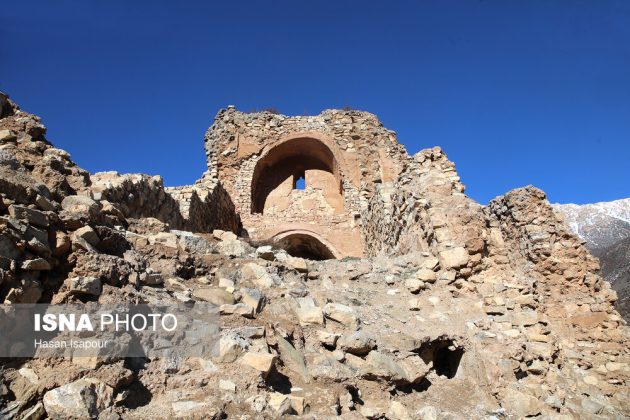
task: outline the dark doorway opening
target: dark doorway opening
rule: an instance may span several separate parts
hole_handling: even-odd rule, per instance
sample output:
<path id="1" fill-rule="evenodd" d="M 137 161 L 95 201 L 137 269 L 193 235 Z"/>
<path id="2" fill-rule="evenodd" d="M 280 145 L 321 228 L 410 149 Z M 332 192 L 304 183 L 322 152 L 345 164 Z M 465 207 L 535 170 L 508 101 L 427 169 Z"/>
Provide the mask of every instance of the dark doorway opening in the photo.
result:
<path id="1" fill-rule="evenodd" d="M 334 259 L 335 257 L 332 251 L 328 247 L 315 237 L 304 233 L 294 233 L 296 234 L 289 235 L 277 241 L 277 245 L 287 251 L 291 256 L 314 260 L 321 260 Z"/>
<path id="2" fill-rule="evenodd" d="M 456 344 L 455 340 L 447 337 L 438 337 L 440 338 L 423 343 L 419 350 L 420 356 L 426 364 L 432 363 L 436 374 L 446 377 L 450 379 L 455 377 L 458 371 L 460 363 L 464 353 L 464 348 Z"/>

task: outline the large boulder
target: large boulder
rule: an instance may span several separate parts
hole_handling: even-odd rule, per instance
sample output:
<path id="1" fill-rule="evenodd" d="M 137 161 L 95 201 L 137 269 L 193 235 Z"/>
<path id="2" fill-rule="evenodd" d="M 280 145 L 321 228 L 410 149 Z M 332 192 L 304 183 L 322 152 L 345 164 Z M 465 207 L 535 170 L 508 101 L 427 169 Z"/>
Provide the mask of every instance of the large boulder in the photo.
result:
<path id="1" fill-rule="evenodd" d="M 240 272 L 242 282 L 249 282 L 254 284 L 262 288 L 268 288 L 274 286 L 274 280 L 265 268 L 255 263 L 246 263 L 242 268 Z"/>
<path id="2" fill-rule="evenodd" d="M 324 320 L 322 308 L 316 305 L 313 299 L 309 297 L 295 299 L 297 303 L 296 313 L 298 317 L 300 324 L 303 326 L 311 324 L 323 324 Z"/>
<path id="3" fill-rule="evenodd" d="M 206 287 L 204 288 L 198 288 L 193 290 L 192 293 L 193 297 L 213 304 L 218 306 L 226 304 L 234 304 L 234 299 L 233 295 L 225 290 L 220 288 L 210 287 Z"/>
<path id="4" fill-rule="evenodd" d="M 97 418 L 99 414 L 113 403 L 113 388 L 98 380 L 90 378 L 84 378 L 49 391 L 45 394 L 43 399 L 44 407 L 48 416 L 53 419 L 76 419 Z"/>
<path id="5" fill-rule="evenodd" d="M 50 224 L 46 214 L 38 210 L 33 209 L 26 207 L 15 205 L 9 205 L 9 214 L 13 217 L 17 219 L 26 220 L 30 224 L 41 227 L 46 227 Z"/>
<path id="6" fill-rule="evenodd" d="M 531 395 L 525 393 L 512 388 L 508 388 L 505 393 L 502 402 L 502 406 L 507 410 L 508 414 L 511 414 L 519 418 L 534 416 L 540 414 L 544 406 L 544 405 Z"/>
<path id="7" fill-rule="evenodd" d="M 278 356 L 269 353 L 263 352 L 249 351 L 244 354 L 240 360 L 240 363 L 255 369 L 265 374 L 269 373 L 273 366 Z"/>
<path id="8" fill-rule="evenodd" d="M 359 319 L 354 310 L 350 307 L 342 304 L 336 303 L 327 303 L 324 308 L 324 313 L 326 317 L 334 321 L 338 322 L 347 327 L 354 329 L 358 327 L 359 323 Z"/>
<path id="9" fill-rule="evenodd" d="M 102 289 L 102 285 L 100 279 L 96 277 L 74 277 L 66 280 L 65 284 L 69 292 L 79 294 L 98 296 L 101 294 Z"/>
<path id="10" fill-rule="evenodd" d="M 369 334 L 363 331 L 357 331 L 350 334 L 342 336 L 338 341 L 338 346 L 343 350 L 349 353 L 360 356 L 367 355 L 370 351 L 376 347 L 376 340 Z"/>
<path id="11" fill-rule="evenodd" d="M 72 195 L 64 198 L 61 204 L 62 209 L 66 212 L 79 217 L 85 220 L 91 220 L 97 217 L 101 207 L 99 203 L 87 196 L 82 196 Z"/>

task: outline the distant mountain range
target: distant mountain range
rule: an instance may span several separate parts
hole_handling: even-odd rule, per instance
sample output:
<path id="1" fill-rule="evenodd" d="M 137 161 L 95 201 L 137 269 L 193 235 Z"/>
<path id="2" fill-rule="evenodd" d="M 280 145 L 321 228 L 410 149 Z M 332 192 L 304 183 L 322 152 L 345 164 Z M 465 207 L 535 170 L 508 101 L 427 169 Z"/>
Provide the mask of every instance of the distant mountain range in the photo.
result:
<path id="1" fill-rule="evenodd" d="M 626 320 L 630 321 L 630 198 L 613 201 L 582 205 L 570 204 L 553 204 L 554 208 L 564 215 L 565 222 L 569 228 L 586 242 L 586 246 L 594 255 L 600 259 L 601 275 L 610 282 L 613 288 L 618 292 L 619 298 L 617 308 Z"/>

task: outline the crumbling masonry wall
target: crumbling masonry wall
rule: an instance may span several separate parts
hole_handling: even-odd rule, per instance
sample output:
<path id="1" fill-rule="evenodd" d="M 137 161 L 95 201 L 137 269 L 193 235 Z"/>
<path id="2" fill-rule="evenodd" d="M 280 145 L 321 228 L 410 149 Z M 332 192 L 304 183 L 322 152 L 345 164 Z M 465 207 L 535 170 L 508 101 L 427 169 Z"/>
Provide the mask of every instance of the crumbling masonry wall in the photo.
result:
<path id="1" fill-rule="evenodd" d="M 119 203 L 122 214 L 126 219 L 155 218 L 172 229 L 188 230 L 196 232 L 211 232 L 215 229 L 219 229 L 240 232 L 240 222 L 230 198 L 219 183 L 201 188 L 194 186 L 172 187 L 164 187 L 163 180 L 160 176 L 150 176 L 142 174 L 119 174 L 115 172 L 102 172 L 91 175 L 91 186 L 82 192 L 98 200 L 107 200 L 114 203 Z"/>
<path id="2" fill-rule="evenodd" d="M 301 413 L 316 418 L 346 417 L 389 418 L 555 418 L 627 418 L 630 414 L 630 330 L 613 306 L 617 294 L 597 274 L 597 262 L 553 212 L 543 192 L 531 186 L 514 190 L 483 206 L 466 197 L 453 165 L 439 148 L 425 150 L 409 158 L 370 114 L 327 111 L 316 117 L 286 117 L 223 111 L 215 128 L 227 135 L 260 131 L 260 151 L 237 160 L 236 150 L 217 148 L 215 164 L 196 185 L 165 189 L 159 177 L 105 173 L 90 175 L 47 141 L 38 117 L 21 111 L 0 92 L 0 298 L 4 303 L 161 302 L 169 305 L 207 301 L 219 306 L 222 329 L 219 355 L 210 359 L 155 358 L 143 360 L 140 371 L 131 370 L 134 364 L 118 358 L 4 359 L 0 376 L 0 417 L 24 418 L 85 416 L 151 418 L 226 417 L 236 412 L 248 417 L 275 418 Z M 330 230 L 336 217 L 360 237 L 366 257 L 308 261 L 298 255 L 327 254 L 340 245 L 311 230 L 320 222 Z M 237 235 L 239 213 L 247 217 L 250 233 L 276 220 L 294 227 L 275 236 L 284 249 L 253 245 Z M 291 129 L 278 137 L 265 138 L 287 119 Z M 232 232 L 199 233 L 221 225 L 231 226 Z M 305 189 L 294 188 L 295 175 L 307 178 Z M 334 136 L 349 129 L 347 145 Z M 246 201 L 258 196 L 263 191 L 257 209 Z M 270 183 L 252 185 L 258 174 Z M 299 146 L 318 144 L 304 155 Z M 308 199 L 317 204 L 303 212 Z M 298 221 L 311 229 L 295 229 Z M 286 255 L 290 247 L 299 257 Z"/>
<path id="3" fill-rule="evenodd" d="M 245 234 L 255 240 L 275 240 L 297 233 L 329 248 L 332 254 L 339 256 L 363 256 L 365 252 L 361 227 L 363 210 L 379 184 L 392 182 L 406 166 L 407 155 L 403 146 L 397 143 L 395 133 L 384 128 L 374 115 L 357 111 L 327 110 L 316 116 L 301 116 L 289 117 L 268 112 L 244 113 L 230 107 L 220 111 L 206 134 L 206 151 L 209 170 L 199 182 L 200 186 L 220 182 L 234 202 L 235 208 L 241 217 Z M 306 185 L 304 189 L 296 189 L 296 180 L 303 176 Z"/>
<path id="4" fill-rule="evenodd" d="M 376 192 L 371 198 L 363 214 L 363 232 L 366 239 L 366 254 L 373 256 L 381 254 L 392 255 L 400 255 L 416 252 L 427 252 L 438 257 L 442 266 L 447 269 L 458 269 L 458 276 L 467 277 L 480 269 L 483 254 L 486 248 L 486 225 L 481 206 L 463 194 L 464 188 L 453 164 L 439 147 L 421 151 L 410 157 L 408 166 L 394 182 L 379 185 Z"/>

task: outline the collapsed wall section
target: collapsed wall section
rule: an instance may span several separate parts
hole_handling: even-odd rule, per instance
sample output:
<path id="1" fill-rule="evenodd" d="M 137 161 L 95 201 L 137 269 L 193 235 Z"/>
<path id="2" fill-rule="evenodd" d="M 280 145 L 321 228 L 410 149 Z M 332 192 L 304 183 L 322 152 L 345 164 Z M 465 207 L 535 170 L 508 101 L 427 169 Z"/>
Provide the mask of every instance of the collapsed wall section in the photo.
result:
<path id="1" fill-rule="evenodd" d="M 393 182 L 380 185 L 363 212 L 363 235 L 366 239 L 366 254 L 373 256 L 380 254 L 399 255 L 415 252 L 428 252 L 439 257 L 444 268 L 457 269 L 460 276 L 468 277 L 479 266 L 485 246 L 485 222 L 481 206 L 463 194 L 464 188 L 452 162 L 448 160 L 442 150 L 438 147 L 421 151 L 409 158 L 409 163 L 405 171 Z"/>
<path id="2" fill-rule="evenodd" d="M 91 176 L 92 182 L 88 192 L 94 198 L 98 200 L 104 199 L 114 203 L 118 203 L 125 218 L 137 218 L 151 217 L 157 219 L 175 229 L 183 229 L 186 223 L 179 210 L 179 203 L 169 194 L 165 191 L 162 178 L 158 176 L 150 176 L 142 174 L 126 174 L 122 175 L 115 172 L 100 172 Z"/>
<path id="3" fill-rule="evenodd" d="M 45 198 L 60 201 L 66 196 L 76 194 L 76 192 L 90 185 L 90 177 L 88 172 L 79 167 L 72 161 L 68 152 L 54 147 L 45 137 L 46 128 L 41 122 L 40 117 L 23 111 L 4 94 L 0 91 L 0 158 L 0 171 L 7 172 L 0 179 L 8 179 L 16 177 L 32 177 L 38 184 L 37 189 Z M 8 191 L 12 187 L 7 183 L 1 191 Z"/>
<path id="4" fill-rule="evenodd" d="M 166 188 L 166 192 L 172 196 L 179 204 L 179 209 L 188 229 L 194 232 L 211 232 L 216 229 L 233 232 L 239 234 L 242 232 L 242 223 L 234 205 L 229 195 L 220 183 L 216 183 L 212 188 L 198 186 L 198 185 L 179 187 Z"/>
<path id="5" fill-rule="evenodd" d="M 517 372 L 522 383 L 539 383 L 541 379 L 531 377 L 539 374 L 541 366 L 550 366 L 542 370 L 548 377 L 565 379 L 553 382 L 554 386 L 571 388 L 577 394 L 599 402 L 611 397 L 620 401 L 627 399 L 627 392 L 618 387 L 621 383 L 615 368 L 617 363 L 628 358 L 628 328 L 614 308 L 617 293 L 597 274 L 599 266 L 596 259 L 588 253 L 581 240 L 567 230 L 560 215 L 554 212 L 543 191 L 531 186 L 514 190 L 492 200 L 484 210 L 489 230 L 493 240 L 489 241 L 488 252 L 493 255 L 505 255 L 503 267 L 510 267 L 498 272 L 494 266 L 477 278 L 476 290 L 484 298 L 485 310 L 495 323 L 517 323 L 518 319 L 514 314 L 508 317 L 509 311 L 515 312 L 516 307 L 532 313 L 539 319 L 538 325 L 526 325 L 525 336 L 527 340 L 522 346 L 529 354 L 521 362 L 521 371 Z M 578 411 L 583 408 L 578 399 L 567 399 L 566 404 L 571 411 Z M 520 337 L 511 343 L 519 344 Z"/>
<path id="6" fill-rule="evenodd" d="M 561 214 L 555 213 L 546 198 L 545 192 L 532 186 L 513 190 L 491 201 L 487 207 L 486 212 L 491 223 L 500 230 L 503 237 L 509 244 L 509 248 L 515 252 L 510 253 L 513 263 L 518 259 L 535 264 L 537 270 L 544 275 L 558 275 L 570 281 L 583 278 L 588 275 L 595 274 L 599 268 L 598 260 L 591 255 L 576 236 L 568 231 L 564 225 Z"/>
<path id="7" fill-rule="evenodd" d="M 97 200 L 106 200 L 117 204 L 126 219 L 154 218 L 165 224 L 171 229 L 186 230 L 196 232 L 211 232 L 215 229 L 219 229 L 240 232 L 240 220 L 228 195 L 219 183 L 212 185 L 206 185 L 202 188 L 196 186 L 170 187 L 164 187 L 163 180 L 160 176 L 150 176 L 142 174 L 125 174 L 121 175 L 115 172 L 102 172 L 91 175 L 92 184 L 86 192 Z"/>

